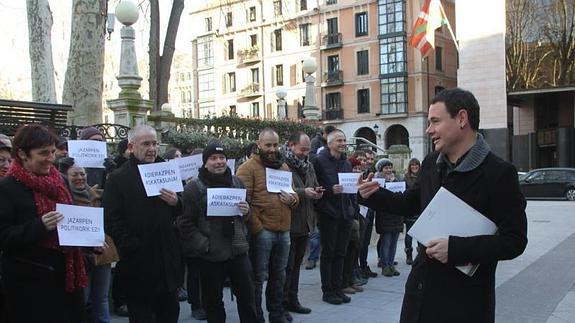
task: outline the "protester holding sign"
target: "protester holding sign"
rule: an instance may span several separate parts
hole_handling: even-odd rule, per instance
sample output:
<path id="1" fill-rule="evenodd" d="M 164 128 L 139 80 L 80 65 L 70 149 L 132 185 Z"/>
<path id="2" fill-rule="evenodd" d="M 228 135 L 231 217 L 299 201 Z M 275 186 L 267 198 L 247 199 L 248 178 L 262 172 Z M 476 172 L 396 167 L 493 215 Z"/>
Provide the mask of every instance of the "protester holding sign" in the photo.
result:
<path id="1" fill-rule="evenodd" d="M 105 187 L 107 177 L 111 172 L 117 168 L 117 165 L 112 158 L 108 158 L 108 156 L 104 156 L 102 163 L 103 167 L 99 168 L 86 168 L 87 176 L 87 181 L 88 185 L 92 186 L 97 185 L 101 188 Z M 83 129 L 80 133 L 80 140 L 87 140 L 94 141 L 105 142 L 105 137 L 97 128 L 93 127 L 88 127 Z"/>
<path id="2" fill-rule="evenodd" d="M 55 211 L 57 203 L 72 204 L 72 199 L 59 172 L 53 165 L 55 158 L 55 145 L 59 138 L 42 125 L 24 125 L 18 129 L 13 141 L 12 155 L 14 159 L 8 172 L 8 176 L 0 180 L 0 248 L 3 252 L 1 262 L 3 281 L 2 289 L 6 298 L 5 319 L 9 322 L 73 323 L 82 321 L 83 301 L 82 289 L 88 283 L 81 249 L 76 247 L 60 247 L 56 230 L 57 222 L 62 221 L 63 215 Z M 36 300 L 31 308 L 31 297 Z"/>
<path id="3" fill-rule="evenodd" d="M 279 150 L 279 136 L 273 129 L 267 128 L 260 132 L 257 142 L 257 152 L 252 154 L 249 160 L 244 163 L 238 168 L 237 175 L 245 185 L 247 190 L 247 198 L 252 210 L 252 215 L 248 221 L 250 232 L 253 236 L 253 241 L 251 253 L 255 275 L 256 299 L 256 308 L 258 312 L 258 322 L 264 322 L 263 312 L 261 307 L 263 283 L 268 280 L 266 290 L 266 302 L 269 313 L 269 322 L 283 322 L 289 313 L 285 312 L 282 304 L 283 300 L 283 289 L 286 275 L 285 271 L 289 255 L 290 241 L 291 209 L 298 207 L 299 199 L 297 194 L 284 192 L 274 193 L 268 191 L 266 181 L 266 168 L 288 171 L 289 167 L 283 162 Z"/>
<path id="4" fill-rule="evenodd" d="M 128 148 L 132 153 L 129 160 L 109 176 L 104 194 L 103 200 L 106 232 L 113 238 L 122 261 L 130 320 L 136 322 L 151 322 L 154 316 L 157 322 L 174 323 L 178 321 L 179 313 L 179 304 L 176 289 L 183 283 L 182 260 L 180 243 L 174 228 L 174 222 L 181 212 L 181 201 L 175 192 L 161 188 L 159 196 L 148 197 L 137 166 L 142 165 L 163 162 L 157 155 L 157 135 L 154 129 L 143 124 L 130 130 L 128 137 Z"/>
<path id="5" fill-rule="evenodd" d="M 90 260 L 87 265 L 88 277 L 88 285 L 85 290 L 85 300 L 91 311 L 90 317 L 97 322 L 110 322 L 109 304 L 108 300 L 109 290 L 111 279 L 111 263 L 119 260 L 116 248 L 110 236 L 106 235 L 104 246 L 94 248 L 93 251 L 89 250 L 86 251 L 86 257 Z M 73 200 L 73 204 L 79 206 L 100 207 L 103 190 L 97 188 L 97 186 L 91 187 L 87 185 L 85 168 L 75 166 L 73 158 L 63 158 L 60 162 L 60 171 L 67 180 L 69 189 Z"/>
<path id="6" fill-rule="evenodd" d="M 401 323 L 450 322 L 486 323 L 495 321 L 495 274 L 498 261 L 512 259 L 523 253 L 527 244 L 527 221 L 525 211 L 526 203 L 519 187 L 516 168 L 492 153 L 484 138 L 479 132 L 479 104 L 472 93 L 458 88 L 443 90 L 434 97 L 429 108 L 427 133 L 430 137 L 436 149 L 423 160 L 416 183 L 403 193 L 393 193 L 370 181 L 371 175 L 359 184 L 360 203 L 379 211 L 386 211 L 406 216 L 420 214 L 442 187 L 494 222 L 498 228 L 498 234 L 466 237 L 451 236 L 425 241 L 427 248 L 421 247 L 415 260 L 406 285 L 401 315 Z M 455 266 L 469 263 L 481 265 L 471 278 L 459 270 Z M 443 205 L 444 210 L 450 210 L 450 205 Z"/>
<path id="7" fill-rule="evenodd" d="M 351 302 L 350 298 L 341 291 L 344 287 L 342 280 L 345 254 L 350 237 L 355 210 L 352 201 L 353 194 L 343 194 L 343 187 L 339 182 L 338 173 L 352 173 L 352 167 L 346 156 L 346 136 L 341 130 L 337 129 L 327 135 L 328 149 L 322 150 L 312 162 L 320 185 L 325 189 L 323 196 L 315 206 L 319 216 L 319 227 L 321 234 L 321 258 L 320 267 L 323 296 L 323 301 L 336 305 Z"/>
<path id="8" fill-rule="evenodd" d="M 220 143 L 212 143 L 205 148 L 202 155 L 203 164 L 199 171 L 199 175 L 186 186 L 183 195 L 184 214 L 178 219 L 178 227 L 181 233 L 184 255 L 188 257 L 199 257 L 200 279 L 202 287 L 203 303 L 209 322 L 226 322 L 226 315 L 222 300 L 224 283 L 226 276 L 230 277 L 237 300 L 238 311 L 241 322 L 257 322 L 254 289 L 254 283 L 252 277 L 252 268 L 248 256 L 247 228 L 245 224 L 248 218 L 250 207 L 245 200 L 237 201 L 234 195 L 219 194 L 222 198 L 212 202 L 230 201 L 237 206 L 242 215 L 231 216 L 208 215 L 208 190 L 216 188 L 244 188 L 243 184 L 237 177 L 232 176 L 230 168 L 226 164 L 226 152 Z"/>

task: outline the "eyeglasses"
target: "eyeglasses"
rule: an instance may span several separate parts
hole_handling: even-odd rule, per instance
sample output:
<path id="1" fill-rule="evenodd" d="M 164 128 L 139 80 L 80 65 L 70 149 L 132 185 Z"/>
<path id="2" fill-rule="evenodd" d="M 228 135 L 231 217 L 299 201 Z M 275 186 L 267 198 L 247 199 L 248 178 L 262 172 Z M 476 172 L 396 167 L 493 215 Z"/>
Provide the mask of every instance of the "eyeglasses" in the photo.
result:
<path id="1" fill-rule="evenodd" d="M 9 158 L 0 157 L 0 164 L 9 164 L 13 161 L 11 160 L 13 159 Z"/>
<path id="2" fill-rule="evenodd" d="M 70 173 L 69 176 L 72 177 L 86 177 L 86 173 L 82 172 L 73 172 L 75 173 Z"/>

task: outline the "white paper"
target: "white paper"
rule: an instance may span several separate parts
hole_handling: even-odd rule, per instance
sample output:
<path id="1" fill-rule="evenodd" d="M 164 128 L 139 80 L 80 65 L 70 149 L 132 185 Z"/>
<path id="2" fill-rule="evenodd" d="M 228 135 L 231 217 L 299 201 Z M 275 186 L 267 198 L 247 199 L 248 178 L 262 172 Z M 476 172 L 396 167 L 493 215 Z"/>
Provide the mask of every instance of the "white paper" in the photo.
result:
<path id="1" fill-rule="evenodd" d="M 238 203 L 246 200 L 246 189 L 228 188 L 207 188 L 207 216 L 229 216 L 242 215 L 240 209 L 239 211 Z"/>
<path id="2" fill-rule="evenodd" d="M 174 192 L 179 192 L 183 191 L 182 180 L 180 174 L 179 164 L 178 159 L 167 162 L 145 164 L 138 165 L 140 176 L 145 188 L 147 196 L 150 197 L 160 195 L 160 189 L 163 188 L 170 190 Z"/>
<path id="3" fill-rule="evenodd" d="M 74 158 L 74 162 L 77 166 L 81 167 L 92 168 L 104 168 L 104 161 L 107 156 L 107 147 L 105 142 L 98 141 L 94 140 L 69 140 L 68 143 L 68 156 Z"/>
<path id="4" fill-rule="evenodd" d="M 385 184 L 385 188 L 390 191 L 395 192 L 404 192 L 406 189 L 406 184 L 403 180 L 403 182 L 386 182 Z"/>
<path id="5" fill-rule="evenodd" d="M 200 154 L 190 156 L 176 159 L 179 165 L 180 175 L 183 180 L 186 180 L 193 177 L 193 178 L 197 177 L 199 172 L 199 168 L 203 165 L 202 155 Z"/>
<path id="6" fill-rule="evenodd" d="M 369 209 L 368 207 L 361 205 L 359 205 L 360 213 L 364 218 L 366 217 Z"/>
<path id="7" fill-rule="evenodd" d="M 358 180 L 362 173 L 338 173 L 338 180 L 339 184 L 343 186 L 343 193 L 346 194 L 356 194 L 358 190 Z"/>
<path id="8" fill-rule="evenodd" d="M 270 168 L 266 168 L 266 181 L 267 191 L 273 193 L 279 193 L 283 191 L 290 193 L 295 193 L 292 187 L 292 173 L 289 171 L 278 170 Z"/>
<path id="9" fill-rule="evenodd" d="M 103 208 L 79 206 L 62 204 L 56 204 L 56 211 L 64 215 L 63 219 L 57 225 L 57 229 L 60 246 L 98 247 L 104 245 L 105 238 L 104 231 Z"/>
<path id="10" fill-rule="evenodd" d="M 380 187 L 384 188 L 386 183 L 385 178 L 372 178 L 372 181 L 378 182 Z"/>
<path id="11" fill-rule="evenodd" d="M 492 235 L 496 233 L 498 227 L 492 221 L 474 209 L 445 188 L 441 187 L 429 204 L 416 221 L 409 231 L 408 234 L 427 247 L 429 241 L 436 238 L 447 238 L 451 236 L 468 237 L 482 235 Z M 458 269 L 470 276 L 475 272 L 477 265 L 456 266 Z"/>
<path id="12" fill-rule="evenodd" d="M 227 162 L 227 166 L 230 168 L 232 176 L 233 175 L 235 175 L 235 164 L 236 160 L 234 159 L 228 159 Z"/>

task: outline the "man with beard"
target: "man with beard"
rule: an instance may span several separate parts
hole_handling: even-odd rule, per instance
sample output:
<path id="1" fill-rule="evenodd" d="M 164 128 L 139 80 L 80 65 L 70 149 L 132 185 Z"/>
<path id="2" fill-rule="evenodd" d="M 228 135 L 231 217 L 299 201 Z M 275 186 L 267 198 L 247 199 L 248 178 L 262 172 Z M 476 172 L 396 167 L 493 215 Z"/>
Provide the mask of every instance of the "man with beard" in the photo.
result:
<path id="1" fill-rule="evenodd" d="M 306 249 L 309 235 L 315 228 L 317 222 L 316 215 L 314 208 L 314 200 L 320 199 L 323 194 L 323 188 L 319 186 L 313 166 L 308 158 L 311 143 L 309 137 L 304 133 L 298 131 L 291 135 L 287 144 L 283 148 L 284 157 L 286 162 L 293 174 L 293 183 L 300 202 L 299 206 L 292 211 L 292 216 L 290 234 L 291 243 L 286 274 L 286 282 L 284 292 L 284 303 L 287 310 L 293 312 L 301 314 L 310 314 L 312 310 L 301 305 L 298 298 L 298 290 L 300 269 Z"/>
<path id="2" fill-rule="evenodd" d="M 261 306 L 262 302 L 262 288 L 264 281 L 268 280 L 266 288 L 266 302 L 270 323 L 286 322 L 286 317 L 282 303 L 283 299 L 283 288 L 285 283 L 286 269 L 290 246 L 290 238 L 289 233 L 291 222 L 291 209 L 297 207 L 299 200 L 297 194 L 284 192 L 278 193 L 267 192 L 266 175 L 266 168 L 289 171 L 289 167 L 283 162 L 279 153 L 279 136 L 273 129 L 267 128 L 260 131 L 256 152 L 252 154 L 250 158 L 238 168 L 237 175 L 245 185 L 247 192 L 247 198 L 252 210 L 252 215 L 248 222 L 249 230 L 252 235 L 251 257 L 253 262 L 255 277 L 256 308 L 258 313 L 258 321 L 265 322 Z"/>

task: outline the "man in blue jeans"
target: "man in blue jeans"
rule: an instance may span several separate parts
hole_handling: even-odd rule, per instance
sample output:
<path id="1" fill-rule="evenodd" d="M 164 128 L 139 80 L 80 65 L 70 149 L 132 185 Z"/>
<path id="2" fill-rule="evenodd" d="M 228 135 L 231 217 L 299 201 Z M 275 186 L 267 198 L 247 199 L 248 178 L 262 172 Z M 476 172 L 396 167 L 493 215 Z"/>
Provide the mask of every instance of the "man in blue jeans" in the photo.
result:
<path id="1" fill-rule="evenodd" d="M 310 233 L 309 242 L 309 253 L 307 263 L 305 269 L 309 270 L 314 269 L 319 258 L 320 250 L 320 235 L 319 228 L 320 227 L 316 226 L 313 232 Z"/>
<path id="2" fill-rule="evenodd" d="M 244 163 L 238 168 L 237 175 L 245 185 L 247 192 L 247 199 L 251 207 L 252 213 L 248 221 L 249 230 L 252 236 L 252 244 L 250 250 L 255 277 L 256 308 L 259 322 L 265 322 L 262 309 L 262 290 L 264 281 L 268 281 L 266 288 L 266 302 L 270 323 L 284 323 L 291 318 L 283 306 L 283 293 L 286 276 L 286 269 L 290 247 L 291 210 L 299 204 L 298 194 L 285 192 L 277 193 L 268 192 L 266 180 L 266 169 L 289 171 L 288 165 L 283 162 L 279 153 L 279 136 L 273 129 L 267 128 L 261 131 L 257 143 L 257 151 Z"/>

